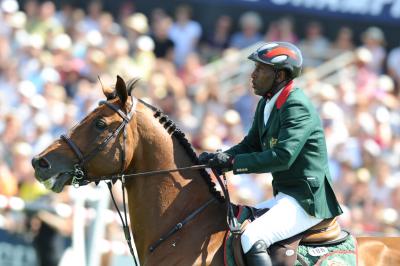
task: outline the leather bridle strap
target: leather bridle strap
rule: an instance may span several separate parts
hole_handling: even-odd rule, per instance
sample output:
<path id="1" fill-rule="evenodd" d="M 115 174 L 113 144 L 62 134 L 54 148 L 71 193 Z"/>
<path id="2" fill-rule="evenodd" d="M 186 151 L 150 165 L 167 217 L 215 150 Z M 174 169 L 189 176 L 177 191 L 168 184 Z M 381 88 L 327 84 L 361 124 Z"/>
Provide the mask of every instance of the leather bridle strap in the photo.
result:
<path id="1" fill-rule="evenodd" d="M 78 159 L 78 163 L 74 165 L 74 170 L 72 171 L 73 177 L 72 181 L 72 185 L 77 187 L 85 183 L 84 177 L 88 174 L 85 168 L 85 164 L 90 160 L 100 151 L 105 148 L 108 143 L 114 138 L 118 136 L 122 129 L 124 131 L 122 153 L 122 157 L 120 173 L 122 173 L 124 169 L 125 161 L 125 152 L 126 132 L 125 127 L 130 121 L 134 113 L 136 108 L 137 100 L 133 97 L 131 97 L 132 101 L 131 107 L 129 113 L 125 114 L 120 108 L 106 101 L 103 101 L 99 104 L 104 104 L 114 111 L 118 113 L 123 120 L 117 129 L 108 134 L 106 138 L 102 142 L 102 143 L 92 150 L 86 155 L 84 155 L 79 148 L 70 138 L 65 135 L 61 135 L 61 139 L 65 141 L 72 150 Z"/>
<path id="2" fill-rule="evenodd" d="M 122 177 L 127 178 L 132 178 L 142 176 L 140 177 L 146 176 L 150 176 L 167 174 L 169 173 L 182 171 L 199 170 L 207 168 L 207 165 L 202 164 L 204 165 L 194 165 L 186 167 L 175 168 L 173 169 L 159 170 L 143 172 L 128 174 L 122 174 L 106 176 L 94 177 L 90 177 L 90 181 L 85 182 L 85 180 L 80 183 L 81 186 L 86 185 L 91 182 L 108 181 L 115 181 L 122 178 Z"/>
<path id="3" fill-rule="evenodd" d="M 80 162 L 84 161 L 84 157 L 82 153 L 76 144 L 68 138 L 68 137 L 63 134 L 62 136 L 61 134 L 61 139 L 64 140 L 73 151 L 78 158 L 79 162 Z"/>
<path id="4" fill-rule="evenodd" d="M 178 231 L 186 224 L 193 219 L 201 212 L 210 204 L 216 200 L 215 198 L 212 198 L 206 202 L 201 206 L 186 217 L 183 221 L 179 222 L 171 229 L 167 233 L 163 235 L 155 242 L 149 247 L 149 251 L 152 252 L 163 242 L 169 238 L 171 236 Z"/>
<path id="5" fill-rule="evenodd" d="M 212 168 L 212 172 L 213 172 L 220 186 L 225 198 L 227 220 L 227 224 L 229 229 L 232 234 L 236 234 L 240 232 L 241 228 L 240 229 L 240 224 L 234 214 L 233 208 L 229 193 L 226 176 L 225 172 L 223 170 L 222 172 L 216 169 Z"/>
<path id="6" fill-rule="evenodd" d="M 113 203 L 116 209 L 121 221 L 125 238 L 127 242 L 129 249 L 130 252 L 135 262 L 135 266 L 139 266 L 140 265 L 138 262 L 132 246 L 132 242 L 130 228 L 128 223 L 126 207 L 125 192 L 125 179 L 123 176 L 121 179 L 121 187 L 123 199 L 123 208 L 124 218 L 126 219 L 123 219 L 121 212 L 117 204 L 112 191 L 112 182 L 107 182 L 107 184 L 110 194 Z"/>
<path id="7" fill-rule="evenodd" d="M 130 112 L 127 115 L 121 111 L 121 109 L 110 103 L 105 101 L 101 103 L 104 104 L 119 114 L 119 115 L 123 120 L 116 130 L 112 132 L 104 139 L 102 143 L 93 150 L 87 155 L 84 158 L 84 162 L 88 161 L 93 157 L 100 151 L 105 148 L 105 147 L 109 142 L 112 139 L 117 136 L 118 136 L 122 129 L 126 128 L 125 127 L 130 121 L 135 111 L 135 102 L 133 98 L 132 100 L 132 104 Z"/>
<path id="8" fill-rule="evenodd" d="M 113 138 L 117 137 L 123 129 L 123 140 L 121 156 L 121 165 L 119 177 L 122 183 L 123 206 L 124 220 L 113 195 L 112 190 L 112 182 L 107 183 L 113 203 L 117 210 L 119 216 L 121 220 L 125 237 L 136 266 L 139 265 L 132 246 L 131 233 L 128 223 L 125 196 L 125 179 L 123 174 L 125 163 L 126 130 L 126 126 L 130 121 L 135 111 L 137 100 L 132 97 L 132 103 L 131 108 L 128 114 L 126 114 L 118 107 L 108 102 L 104 101 L 100 103 L 106 105 L 117 113 L 123 120 L 116 130 L 112 132 L 103 140 L 101 144 L 91 151 L 85 156 L 78 147 L 71 139 L 64 135 L 61 135 L 61 139 L 64 140 L 73 151 L 77 157 L 79 161 L 74 167 L 72 184 L 80 185 L 84 182 L 83 178 L 87 173 L 84 165 L 108 144 Z"/>

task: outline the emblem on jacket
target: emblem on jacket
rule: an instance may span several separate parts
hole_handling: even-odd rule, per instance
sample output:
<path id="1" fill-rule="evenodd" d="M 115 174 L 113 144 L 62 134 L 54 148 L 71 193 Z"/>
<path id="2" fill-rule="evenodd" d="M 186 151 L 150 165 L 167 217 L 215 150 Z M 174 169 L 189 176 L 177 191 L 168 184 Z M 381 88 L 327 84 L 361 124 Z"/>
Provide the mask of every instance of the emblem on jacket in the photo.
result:
<path id="1" fill-rule="evenodd" d="M 271 138 L 270 140 L 270 144 L 269 142 L 271 148 L 277 144 L 277 139 L 275 138 Z"/>

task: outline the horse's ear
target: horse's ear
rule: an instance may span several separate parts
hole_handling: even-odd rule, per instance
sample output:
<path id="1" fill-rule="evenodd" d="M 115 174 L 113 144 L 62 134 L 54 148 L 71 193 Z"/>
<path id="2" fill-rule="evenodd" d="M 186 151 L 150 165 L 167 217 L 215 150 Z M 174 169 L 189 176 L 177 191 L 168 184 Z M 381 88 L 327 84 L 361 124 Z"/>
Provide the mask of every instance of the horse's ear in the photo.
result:
<path id="1" fill-rule="evenodd" d="M 100 78 L 100 76 L 98 76 L 98 79 L 101 85 L 103 93 L 106 97 L 108 101 L 109 100 L 114 99 L 116 97 L 116 93 L 114 89 L 111 87 L 105 87 L 102 82 Z"/>
<path id="2" fill-rule="evenodd" d="M 116 97 L 116 93 L 114 89 L 111 87 L 106 87 L 102 86 L 102 88 L 103 92 L 107 99 L 108 100 L 114 99 Z"/>
<path id="3" fill-rule="evenodd" d="M 141 79 L 137 78 L 132 78 L 134 79 L 129 80 L 127 84 L 127 90 L 128 96 L 131 96 L 132 95 L 132 91 L 135 87 L 139 81 Z"/>
<path id="4" fill-rule="evenodd" d="M 124 106 L 127 100 L 128 96 L 126 85 L 125 81 L 118 75 L 117 78 L 116 87 L 115 85 L 116 91 L 116 92 L 121 101 L 122 106 Z"/>

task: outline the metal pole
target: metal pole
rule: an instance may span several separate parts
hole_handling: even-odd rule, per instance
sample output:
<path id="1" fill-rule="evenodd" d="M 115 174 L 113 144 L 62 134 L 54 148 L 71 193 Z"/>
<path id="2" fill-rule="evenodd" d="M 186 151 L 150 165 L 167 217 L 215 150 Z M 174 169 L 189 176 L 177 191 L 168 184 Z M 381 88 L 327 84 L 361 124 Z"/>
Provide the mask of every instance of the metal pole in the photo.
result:
<path id="1" fill-rule="evenodd" d="M 109 205 L 110 197 L 108 193 L 107 187 L 104 183 L 100 183 L 95 192 L 97 200 L 95 202 L 96 217 L 94 221 L 92 226 L 91 226 L 88 238 L 88 266 L 100 266 L 100 260 L 101 256 L 100 251 L 98 245 L 104 237 L 106 224 L 104 219 L 106 210 Z"/>

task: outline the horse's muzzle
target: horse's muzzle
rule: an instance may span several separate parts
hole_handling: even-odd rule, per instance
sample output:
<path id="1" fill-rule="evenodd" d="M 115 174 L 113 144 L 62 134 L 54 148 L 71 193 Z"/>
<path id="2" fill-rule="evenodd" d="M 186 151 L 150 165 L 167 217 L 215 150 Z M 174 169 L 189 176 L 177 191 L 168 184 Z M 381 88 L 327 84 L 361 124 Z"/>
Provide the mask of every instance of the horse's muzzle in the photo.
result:
<path id="1" fill-rule="evenodd" d="M 36 170 L 40 168 L 41 169 L 50 169 L 51 167 L 51 165 L 49 161 L 44 157 L 34 156 L 31 162 L 34 169 Z"/>

